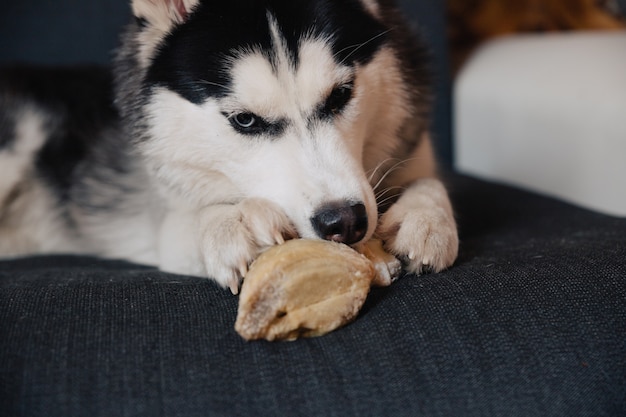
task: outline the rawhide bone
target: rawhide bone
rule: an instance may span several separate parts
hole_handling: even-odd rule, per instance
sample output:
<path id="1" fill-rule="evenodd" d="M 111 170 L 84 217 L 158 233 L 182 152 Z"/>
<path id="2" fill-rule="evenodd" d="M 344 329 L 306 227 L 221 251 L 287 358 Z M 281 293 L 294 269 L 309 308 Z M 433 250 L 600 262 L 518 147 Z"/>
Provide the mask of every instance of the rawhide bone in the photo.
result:
<path id="1" fill-rule="evenodd" d="M 362 254 L 343 244 L 319 240 L 296 239 L 271 248 L 262 254 L 252 264 L 242 286 L 235 329 L 245 340 L 294 340 L 300 337 L 311 337 L 324 335 L 350 322 L 357 316 L 365 301 L 371 285 L 388 285 L 399 275 L 401 268 L 399 261 L 383 251 L 380 242 L 374 241 L 361 247 Z"/>

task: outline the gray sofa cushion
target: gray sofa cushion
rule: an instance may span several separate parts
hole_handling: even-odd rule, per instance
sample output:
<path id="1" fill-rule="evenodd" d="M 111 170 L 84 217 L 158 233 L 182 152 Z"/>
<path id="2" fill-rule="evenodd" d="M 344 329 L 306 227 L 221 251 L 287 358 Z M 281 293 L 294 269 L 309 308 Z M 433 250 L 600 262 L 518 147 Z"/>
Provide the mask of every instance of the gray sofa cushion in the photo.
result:
<path id="1" fill-rule="evenodd" d="M 165 274 L 151 268 L 122 262 L 70 257 L 39 257 L 0 262 L 0 409 L 8 416 L 300 416 L 620 416 L 626 407 L 626 220 L 603 216 L 522 191 L 455 176 L 449 182 L 457 208 L 462 242 L 460 258 L 454 267 L 438 275 L 406 276 L 389 288 L 373 290 L 360 316 L 350 325 L 325 337 L 288 343 L 245 342 L 233 331 L 238 299 L 207 280 Z"/>

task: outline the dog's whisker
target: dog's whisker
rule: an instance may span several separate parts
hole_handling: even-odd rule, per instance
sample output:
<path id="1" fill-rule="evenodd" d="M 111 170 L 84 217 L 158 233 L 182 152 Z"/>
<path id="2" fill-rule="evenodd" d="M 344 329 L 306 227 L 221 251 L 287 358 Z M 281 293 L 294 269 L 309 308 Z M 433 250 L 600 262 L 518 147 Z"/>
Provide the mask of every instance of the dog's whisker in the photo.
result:
<path id="1" fill-rule="evenodd" d="M 218 83 L 212 82 L 205 80 L 198 80 L 198 83 L 208 85 L 215 86 L 223 89 L 229 91 L 231 90 L 231 87 Z"/>
<path id="2" fill-rule="evenodd" d="M 398 190 L 402 192 L 402 191 L 406 190 L 406 187 L 402 186 L 391 186 L 393 187 L 388 187 L 375 194 L 375 198 L 377 199 L 392 191 L 398 191 Z"/>
<path id="3" fill-rule="evenodd" d="M 409 158 L 407 159 L 401 160 L 392 166 L 383 174 L 379 180 L 373 187 L 374 191 L 375 190 L 394 172 L 401 168 L 403 164 L 407 163 L 408 162 L 416 160 L 418 158 Z"/>
<path id="4" fill-rule="evenodd" d="M 385 35 L 389 33 L 393 29 L 389 29 L 382 32 L 366 41 L 362 43 L 353 45 L 346 47 L 334 54 L 334 57 L 337 57 L 338 55 L 351 48 L 354 49 L 345 57 L 343 59 L 340 63 L 342 65 L 353 55 L 359 50 L 368 44 Z"/>
<path id="5" fill-rule="evenodd" d="M 402 193 L 397 193 L 399 194 L 394 194 L 386 198 L 379 201 L 377 201 L 377 203 L 379 206 L 383 206 L 387 203 L 391 201 L 395 201 L 400 195 Z"/>
<path id="6" fill-rule="evenodd" d="M 384 204 L 397 198 L 404 192 L 406 188 L 398 186 L 396 187 L 390 187 L 375 196 L 376 201 L 379 206 Z M 390 194 L 386 196 L 385 194 Z M 385 196 L 385 198 L 381 197 Z"/>
<path id="7" fill-rule="evenodd" d="M 396 160 L 395 158 L 387 158 L 382 161 L 372 169 L 367 172 L 366 173 L 368 181 L 369 182 L 371 183 L 379 170 L 385 165 L 390 162 Z"/>
<path id="8" fill-rule="evenodd" d="M 373 186 L 374 190 L 375 190 L 383 183 L 385 179 L 395 171 L 399 169 L 401 165 L 405 162 L 405 160 L 391 159 L 389 159 L 388 162 L 394 161 L 398 161 L 397 162 L 386 169 L 385 171 L 378 180 L 376 184 Z"/>

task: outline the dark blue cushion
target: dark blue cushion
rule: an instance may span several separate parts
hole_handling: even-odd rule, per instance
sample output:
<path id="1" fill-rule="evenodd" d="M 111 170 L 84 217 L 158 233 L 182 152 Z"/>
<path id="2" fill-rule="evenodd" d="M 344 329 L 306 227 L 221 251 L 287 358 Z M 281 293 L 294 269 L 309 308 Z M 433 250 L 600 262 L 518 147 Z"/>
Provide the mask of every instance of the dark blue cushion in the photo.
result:
<path id="1" fill-rule="evenodd" d="M 115 261 L 67 257 L 42 257 L 0 262 L 0 414 L 8 416 L 166 416 L 171 417 L 246 416 L 624 416 L 626 400 L 626 221 L 593 213 L 532 194 L 456 176 L 450 182 L 460 221 L 462 246 L 456 266 L 438 275 L 406 276 L 389 288 L 373 290 L 357 321 L 324 337 L 290 343 L 244 342 L 233 330 L 238 299 L 207 280 L 163 274 L 154 269 Z"/>

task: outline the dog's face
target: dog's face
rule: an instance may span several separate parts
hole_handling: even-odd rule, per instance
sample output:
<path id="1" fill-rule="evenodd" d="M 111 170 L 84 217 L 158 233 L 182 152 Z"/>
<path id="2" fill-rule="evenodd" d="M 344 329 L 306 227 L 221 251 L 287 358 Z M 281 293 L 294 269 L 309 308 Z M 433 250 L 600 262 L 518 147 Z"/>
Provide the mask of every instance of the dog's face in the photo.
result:
<path id="1" fill-rule="evenodd" d="M 394 57 L 384 46 L 385 29 L 376 18 L 377 6 L 372 0 L 234 0 L 230 1 L 134 0 L 133 5 L 136 16 L 140 19 L 138 59 L 146 74 L 143 85 L 146 132 L 141 148 L 162 182 L 185 198 L 195 199 L 199 204 L 232 203 L 251 197 L 267 199 L 281 207 L 302 237 L 317 237 L 355 243 L 372 235 L 377 224 L 377 206 L 362 157 L 369 135 L 377 130 L 376 112 L 384 113 L 383 107 L 391 105 L 400 93 L 384 86 L 397 82 L 380 75 L 393 73 Z M 382 89 L 384 94 L 371 94 Z"/>

